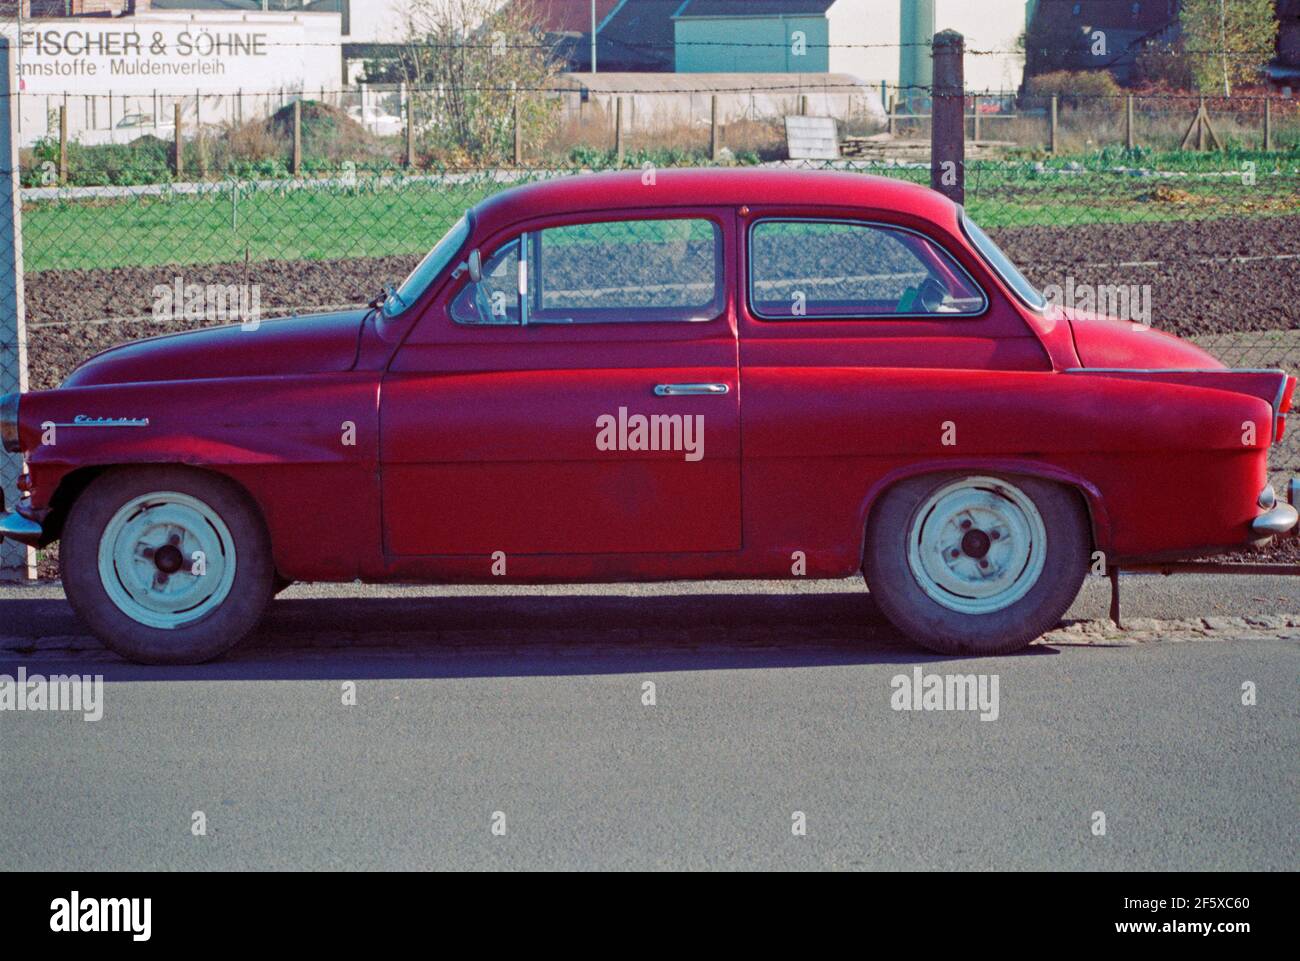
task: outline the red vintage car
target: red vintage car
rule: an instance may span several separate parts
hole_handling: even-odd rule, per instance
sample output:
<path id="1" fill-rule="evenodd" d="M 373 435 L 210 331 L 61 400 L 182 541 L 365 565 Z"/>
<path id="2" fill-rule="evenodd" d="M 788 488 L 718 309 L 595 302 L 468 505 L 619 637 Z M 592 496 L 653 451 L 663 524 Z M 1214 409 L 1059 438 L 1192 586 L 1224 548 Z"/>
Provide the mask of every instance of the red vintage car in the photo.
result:
<path id="1" fill-rule="evenodd" d="M 1267 480 L 1268 448 L 1281 437 L 1296 380 L 1277 370 L 1229 370 L 1198 347 L 1149 328 L 1051 307 L 957 204 L 916 185 L 850 173 L 687 170 L 600 174 L 539 182 L 497 194 L 465 213 L 404 282 L 365 310 L 195 331 L 121 345 L 86 362 L 59 389 L 3 399 L 4 446 L 26 454 L 25 498 L 3 518 L 3 535 L 34 545 L 60 540 L 64 585 L 73 607 L 107 645 L 132 660 L 175 663 L 214 658 L 252 630 L 276 589 L 292 581 L 538 582 L 864 576 L 889 619 L 926 647 L 946 653 L 998 654 L 1017 650 L 1059 622 L 1089 569 L 1237 549 L 1296 527 L 1295 507 L 1279 502 Z"/>

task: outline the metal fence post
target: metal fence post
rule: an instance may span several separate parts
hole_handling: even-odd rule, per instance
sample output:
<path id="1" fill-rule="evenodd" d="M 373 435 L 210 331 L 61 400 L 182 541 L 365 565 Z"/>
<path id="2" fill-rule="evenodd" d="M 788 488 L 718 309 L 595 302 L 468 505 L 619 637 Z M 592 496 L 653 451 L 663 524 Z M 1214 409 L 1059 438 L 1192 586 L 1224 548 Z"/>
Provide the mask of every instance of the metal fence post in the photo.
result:
<path id="1" fill-rule="evenodd" d="M 965 105 L 963 59 L 964 53 L 964 37 L 956 31 L 947 30 L 936 34 L 933 40 L 932 138 L 931 151 L 931 187 L 957 203 L 964 203 L 964 175 Z"/>
<path id="2" fill-rule="evenodd" d="M 291 172 L 296 178 L 302 174 L 302 102 L 301 94 L 293 103 L 293 138 Z"/>
<path id="3" fill-rule="evenodd" d="M 1059 132 L 1058 128 L 1059 118 L 1059 95 L 1053 94 L 1050 101 L 1049 134 L 1048 152 L 1055 154 L 1057 152 L 1058 136 Z"/>
<path id="4" fill-rule="evenodd" d="M 718 96 L 714 93 L 711 97 L 710 132 L 710 160 L 715 162 L 719 159 L 721 144 L 720 137 Z"/>
<path id="5" fill-rule="evenodd" d="M 21 225 L 15 98 L 10 94 L 16 90 L 14 61 L 9 39 L 0 35 L 0 394 L 27 389 L 27 352 L 22 268 Z M 30 580 L 35 577 L 35 552 L 26 546 L 7 540 L 0 547 L 0 581 Z M 22 457 L 0 451 L 0 480 L 6 505 L 14 505 L 18 499 L 17 481 L 23 469 Z"/>
<path id="6" fill-rule="evenodd" d="M 403 87 L 399 94 L 399 98 L 404 95 L 406 99 L 406 107 L 405 154 L 404 163 L 407 169 L 414 169 L 416 165 L 415 101 L 414 88 Z"/>
<path id="7" fill-rule="evenodd" d="M 1135 149 L 1136 145 L 1136 141 L 1134 109 L 1134 96 L 1130 94 L 1126 96 L 1125 113 L 1126 149 L 1131 151 Z"/>
<path id="8" fill-rule="evenodd" d="M 520 104 L 516 95 L 513 105 L 513 164 L 515 168 L 521 167 L 523 162 L 522 153 L 522 136 Z"/>
<path id="9" fill-rule="evenodd" d="M 183 153 L 183 126 L 182 103 L 178 98 L 174 104 L 174 128 L 173 172 L 177 180 L 182 179 L 184 166 Z"/>
<path id="10" fill-rule="evenodd" d="M 68 125 L 67 108 L 66 104 L 59 107 L 59 185 L 66 185 L 68 181 Z"/>
<path id="11" fill-rule="evenodd" d="M 620 96 L 615 99 L 615 150 L 616 158 L 619 163 L 623 162 L 625 148 L 624 141 L 623 118 L 623 98 Z"/>

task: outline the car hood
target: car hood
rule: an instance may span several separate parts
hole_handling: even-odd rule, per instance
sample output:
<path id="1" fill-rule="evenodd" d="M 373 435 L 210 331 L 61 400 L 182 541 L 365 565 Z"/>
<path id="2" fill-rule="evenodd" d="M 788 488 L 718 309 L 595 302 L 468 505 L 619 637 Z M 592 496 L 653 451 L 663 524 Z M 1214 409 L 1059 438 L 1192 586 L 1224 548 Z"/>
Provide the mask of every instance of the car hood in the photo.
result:
<path id="1" fill-rule="evenodd" d="M 369 311 L 361 309 L 351 311 L 291 317 L 264 321 L 255 326 L 232 325 L 159 336 L 122 344 L 97 355 L 79 366 L 62 385 L 66 388 L 96 385 L 339 372 L 351 369 L 356 361 L 361 330 Z"/>
<path id="2" fill-rule="evenodd" d="M 1058 308 L 1060 314 L 1070 323 L 1077 353 L 1083 365 L 1090 368 L 1146 369 L 1153 370 L 1184 369 L 1211 370 L 1223 369 L 1224 365 L 1211 354 L 1192 343 L 1151 327 L 1070 309 Z"/>

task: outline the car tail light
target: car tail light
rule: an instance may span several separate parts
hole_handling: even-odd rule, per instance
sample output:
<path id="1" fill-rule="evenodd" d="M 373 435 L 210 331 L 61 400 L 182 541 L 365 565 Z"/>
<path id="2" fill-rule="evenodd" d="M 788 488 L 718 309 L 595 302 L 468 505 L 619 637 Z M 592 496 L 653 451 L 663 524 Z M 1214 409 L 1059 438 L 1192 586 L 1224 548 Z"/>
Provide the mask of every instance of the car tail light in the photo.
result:
<path id="1" fill-rule="evenodd" d="M 1274 434 L 1274 443 L 1280 441 L 1284 435 L 1286 423 L 1286 415 L 1291 408 L 1298 379 L 1289 376 L 1285 381 L 1276 411 L 1276 420 Z"/>

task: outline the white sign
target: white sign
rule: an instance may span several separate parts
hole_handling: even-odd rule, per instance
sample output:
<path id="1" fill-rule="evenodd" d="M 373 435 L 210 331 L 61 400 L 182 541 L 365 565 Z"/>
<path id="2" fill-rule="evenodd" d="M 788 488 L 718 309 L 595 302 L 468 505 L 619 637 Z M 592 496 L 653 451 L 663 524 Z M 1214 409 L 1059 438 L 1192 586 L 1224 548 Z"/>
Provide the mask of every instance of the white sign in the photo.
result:
<path id="1" fill-rule="evenodd" d="M 320 33 L 308 30 L 302 22 L 262 22 L 212 18 L 209 22 L 120 18 L 100 20 L 40 21 L 24 26 L 18 68 L 22 92 L 36 94 L 144 94 L 154 90 L 176 91 L 200 87 L 206 95 L 238 91 L 266 92 L 320 82 L 323 75 L 336 78 L 338 50 L 319 44 Z"/>

